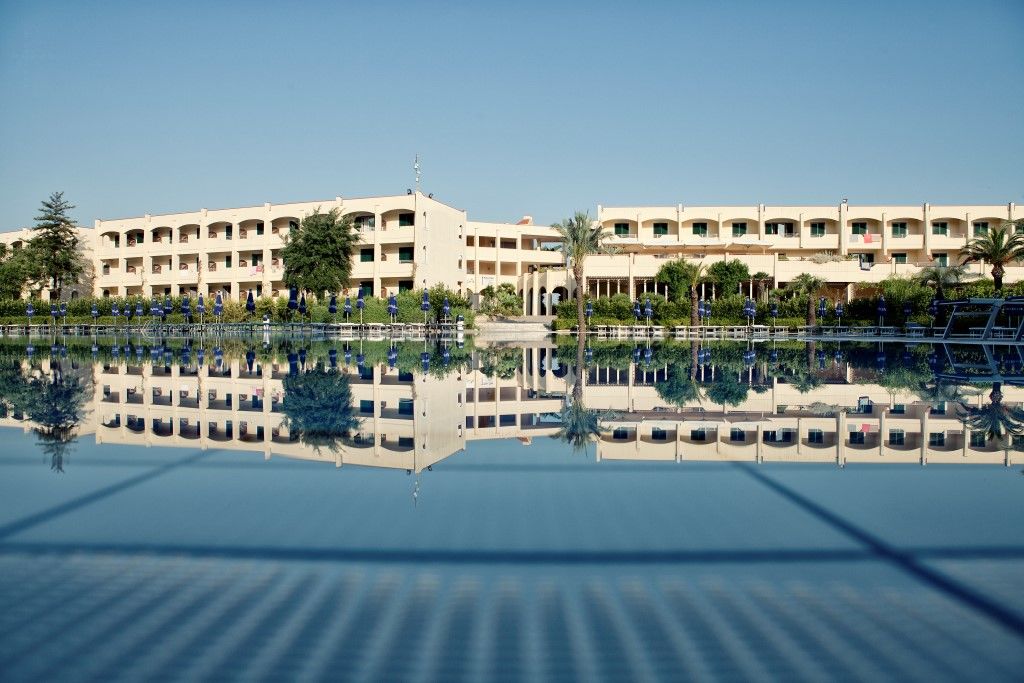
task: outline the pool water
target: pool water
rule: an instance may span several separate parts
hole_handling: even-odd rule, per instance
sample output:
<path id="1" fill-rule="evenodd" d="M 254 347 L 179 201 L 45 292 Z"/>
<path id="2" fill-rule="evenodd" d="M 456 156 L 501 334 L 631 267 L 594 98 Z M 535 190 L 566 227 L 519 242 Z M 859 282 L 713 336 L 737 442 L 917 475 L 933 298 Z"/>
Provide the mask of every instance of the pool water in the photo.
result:
<path id="1" fill-rule="evenodd" d="M 1024 457 L 1021 364 L 1014 348 L 853 343 L 710 344 L 547 341 L 522 345 L 257 339 L 37 339 L 0 341 L 0 670 L 3 680 L 223 679 L 444 680 L 766 680 L 1019 680 L 1024 660 Z"/>

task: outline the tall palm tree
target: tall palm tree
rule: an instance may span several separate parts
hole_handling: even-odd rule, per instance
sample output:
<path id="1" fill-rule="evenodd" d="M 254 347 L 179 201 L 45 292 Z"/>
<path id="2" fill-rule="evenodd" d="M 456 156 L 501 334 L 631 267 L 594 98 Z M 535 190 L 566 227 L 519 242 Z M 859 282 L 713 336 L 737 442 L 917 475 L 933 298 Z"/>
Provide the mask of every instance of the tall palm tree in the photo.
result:
<path id="1" fill-rule="evenodd" d="M 656 276 L 656 281 L 664 283 L 669 287 L 673 297 L 680 297 L 682 287 L 687 287 L 690 301 L 690 325 L 695 326 L 699 325 L 698 298 L 698 286 L 704 279 L 707 272 L 706 266 L 701 262 L 688 261 L 683 258 L 667 262 L 660 268 Z"/>
<path id="2" fill-rule="evenodd" d="M 578 330 L 580 335 L 585 334 L 584 293 L 584 265 L 587 257 L 594 254 L 609 253 L 613 250 L 604 243 L 608 233 L 599 225 L 595 225 L 588 213 L 577 211 L 573 217 L 552 225 L 562 237 L 561 251 L 565 254 L 567 265 L 571 263 L 576 289 Z"/>
<path id="3" fill-rule="evenodd" d="M 975 262 L 982 262 L 990 264 L 996 292 L 1002 292 L 1002 282 L 1006 263 L 1024 258 L 1024 235 L 1016 232 L 1014 224 L 1005 224 L 969 241 L 961 251 L 961 259 L 963 264 Z"/>
<path id="4" fill-rule="evenodd" d="M 586 371 L 585 364 L 585 339 L 581 334 L 577 340 L 575 379 L 571 401 L 567 398 L 558 416 L 560 422 L 559 431 L 552 437 L 568 444 L 575 453 L 585 453 L 587 446 L 598 438 L 605 429 L 601 426 L 601 420 L 612 415 L 599 411 L 586 408 L 583 398 L 583 378 Z"/>
<path id="5" fill-rule="evenodd" d="M 798 296 L 807 296 L 807 306 L 806 321 L 808 326 L 812 326 L 816 325 L 816 304 L 815 297 L 825 284 L 824 280 L 807 273 L 803 273 L 795 278 L 788 284 L 787 289 L 791 292 Z"/>
<path id="6" fill-rule="evenodd" d="M 947 290 L 957 288 L 967 280 L 975 276 L 967 270 L 966 265 L 956 265 L 948 266 L 934 265 L 923 268 L 916 276 L 916 280 L 920 284 L 934 289 L 938 298 L 945 299 Z"/>

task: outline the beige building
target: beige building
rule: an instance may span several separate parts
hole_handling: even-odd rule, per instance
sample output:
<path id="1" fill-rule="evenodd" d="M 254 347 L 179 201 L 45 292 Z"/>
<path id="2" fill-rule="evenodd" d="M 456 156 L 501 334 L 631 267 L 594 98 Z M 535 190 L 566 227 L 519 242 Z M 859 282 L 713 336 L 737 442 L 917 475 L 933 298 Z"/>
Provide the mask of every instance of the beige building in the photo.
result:
<path id="1" fill-rule="evenodd" d="M 516 223 L 470 221 L 466 212 L 414 191 L 403 195 L 276 204 L 95 221 L 94 230 L 82 230 L 95 268 L 94 293 L 100 296 L 206 294 L 221 292 L 233 299 L 243 299 L 249 290 L 264 296 L 282 295 L 284 270 L 280 253 L 289 232 L 311 211 L 336 209 L 352 217 L 361 238 L 347 295 L 361 290 L 378 296 L 440 283 L 465 294 L 475 294 L 487 287 L 509 283 L 524 297 L 524 315 L 551 315 L 554 303 L 575 293 L 576 286 L 566 269 L 555 229 L 534 224 L 528 216 Z M 654 278 L 667 259 L 685 258 L 710 262 L 739 258 L 747 264 L 751 273 L 765 273 L 770 286 L 782 286 L 803 272 L 821 277 L 840 291 L 856 283 L 872 285 L 891 275 L 913 275 L 932 263 L 956 263 L 966 241 L 1008 221 L 1024 218 L 1024 209 L 1014 205 L 853 206 L 843 202 L 836 206 L 732 206 L 598 207 L 596 222 L 606 230 L 616 253 L 588 258 L 586 287 L 591 296 L 665 294 Z M 1024 278 L 1024 267 L 1008 267 L 1007 282 Z M 974 273 L 985 273 L 989 268 L 980 263 L 971 267 Z M 4 240 L 15 244 L 22 237 L 8 232 Z"/>
<path id="2" fill-rule="evenodd" d="M 361 240 L 354 260 L 349 293 L 354 295 L 359 289 L 376 296 L 443 283 L 456 291 L 473 293 L 505 281 L 513 283 L 528 267 L 561 263 L 561 254 L 540 248 L 554 234 L 550 228 L 469 221 L 465 212 L 417 192 L 404 195 L 278 204 L 95 221 L 96 293 L 102 296 L 204 294 L 222 292 L 234 299 L 244 298 L 250 289 L 257 297 L 282 295 L 284 270 L 280 252 L 290 231 L 315 210 L 327 211 L 336 208 L 353 219 Z"/>
<path id="3" fill-rule="evenodd" d="M 899 206 L 853 206 L 844 202 L 836 206 L 732 206 L 598 207 L 597 222 L 606 230 L 616 254 L 588 257 L 586 268 L 589 295 L 604 296 L 623 293 L 635 298 L 646 293 L 665 294 L 665 288 L 655 282 L 656 273 L 667 260 L 683 257 L 707 263 L 740 258 L 753 274 L 764 272 L 774 287 L 784 285 L 803 272 L 818 276 L 840 290 L 854 284 L 876 284 L 891 275 L 914 275 L 925 265 L 959 263 L 959 250 L 972 238 L 1006 222 L 1024 218 L 1024 209 L 1013 204 L 966 206 L 939 205 Z M 575 284 L 564 270 L 547 269 L 524 277 L 522 283 L 526 313 L 548 313 L 552 297 L 574 296 Z M 1024 278 L 1024 267 L 1007 267 L 1007 283 Z M 987 274 L 989 269 L 980 264 L 971 266 L 972 272 Z"/>

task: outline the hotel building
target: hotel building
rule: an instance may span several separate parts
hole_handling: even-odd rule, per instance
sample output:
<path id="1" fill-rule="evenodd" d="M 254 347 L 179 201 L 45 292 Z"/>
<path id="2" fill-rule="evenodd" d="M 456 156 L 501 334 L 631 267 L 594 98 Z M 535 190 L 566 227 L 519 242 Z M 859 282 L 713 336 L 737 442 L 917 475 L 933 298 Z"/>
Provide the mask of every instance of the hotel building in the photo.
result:
<path id="1" fill-rule="evenodd" d="M 337 209 L 353 220 L 360 237 L 348 294 L 361 290 L 377 296 L 440 283 L 465 294 L 477 294 L 486 287 L 509 283 L 524 297 L 524 315 L 551 315 L 553 303 L 575 294 L 576 285 L 557 247 L 560 238 L 552 227 L 535 225 L 528 216 L 516 223 L 470 221 L 465 212 L 416 191 L 403 195 L 277 204 L 96 221 L 94 229 L 82 231 L 95 270 L 94 293 L 99 296 L 138 296 L 221 293 L 242 300 L 250 289 L 258 296 L 280 296 L 284 290 L 281 251 L 286 237 L 308 213 Z M 1024 209 L 1013 204 L 981 205 L 853 206 L 844 201 L 836 206 L 728 206 L 598 207 L 596 221 L 606 230 L 613 254 L 588 257 L 586 288 L 591 296 L 666 294 L 654 277 L 666 260 L 680 257 L 710 262 L 740 258 L 753 274 L 764 273 L 770 287 L 783 286 L 803 272 L 822 278 L 840 294 L 852 295 L 852 284 L 874 285 L 891 275 L 913 275 L 926 265 L 958 263 L 960 250 L 970 239 L 1007 222 L 1024 218 Z M 1008 267 L 1005 281 L 1014 282 L 1024 277 L 1024 267 Z M 987 275 L 989 268 L 976 263 L 971 272 Z M 24 239 L 9 232 L 4 241 Z"/>

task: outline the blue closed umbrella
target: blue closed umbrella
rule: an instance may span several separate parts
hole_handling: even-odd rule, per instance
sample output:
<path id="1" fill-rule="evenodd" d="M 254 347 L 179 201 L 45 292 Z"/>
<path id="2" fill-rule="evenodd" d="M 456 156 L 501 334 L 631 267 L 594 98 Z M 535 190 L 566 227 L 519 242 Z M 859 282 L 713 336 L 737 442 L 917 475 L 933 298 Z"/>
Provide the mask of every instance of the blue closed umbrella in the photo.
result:
<path id="1" fill-rule="evenodd" d="M 778 304 L 773 302 L 770 307 L 770 316 L 774 319 L 778 318 L 779 311 Z"/>
<path id="2" fill-rule="evenodd" d="M 587 301 L 585 311 L 585 315 L 588 320 L 592 317 L 593 313 L 593 306 L 591 301 Z"/>
<path id="3" fill-rule="evenodd" d="M 289 298 L 288 302 L 287 307 L 290 311 L 295 311 L 298 307 L 298 291 L 296 287 L 291 287 L 289 290 Z"/>
<path id="4" fill-rule="evenodd" d="M 909 319 L 912 314 L 912 307 L 909 302 L 904 304 L 903 309 L 903 313 L 905 321 Z"/>
<path id="5" fill-rule="evenodd" d="M 824 318 L 827 312 L 827 302 L 825 298 L 821 297 L 819 301 L 818 312 L 819 317 Z"/>
<path id="6" fill-rule="evenodd" d="M 159 317 L 163 315 L 163 308 L 157 297 L 154 296 L 151 301 L 150 308 L 150 314 L 155 317 Z"/>
<path id="7" fill-rule="evenodd" d="M 427 324 L 427 315 L 430 310 L 431 306 L 430 304 L 428 290 L 424 288 L 422 296 L 421 309 L 424 313 L 424 324 Z"/>
<path id="8" fill-rule="evenodd" d="M 256 309 L 255 301 L 251 288 L 248 292 L 245 306 L 247 311 L 250 315 L 254 313 Z"/>
<path id="9" fill-rule="evenodd" d="M 332 316 L 336 315 L 337 311 L 337 299 L 336 295 L 332 293 L 329 302 L 328 311 Z"/>
<path id="10" fill-rule="evenodd" d="M 393 294 L 389 296 L 388 309 L 388 313 L 391 318 L 394 321 L 398 314 L 398 308 L 397 297 Z"/>
<path id="11" fill-rule="evenodd" d="M 165 295 L 163 307 L 163 313 L 165 316 L 170 315 L 173 311 L 173 304 L 170 295 Z"/>
<path id="12" fill-rule="evenodd" d="M 443 301 L 442 307 L 442 311 L 443 317 L 447 318 L 450 317 L 451 310 L 451 306 L 448 297 L 445 297 Z"/>
<path id="13" fill-rule="evenodd" d="M 328 351 L 329 366 L 333 369 L 337 368 L 337 350 L 333 348 Z"/>
<path id="14" fill-rule="evenodd" d="M 349 318 L 352 312 L 352 305 L 350 297 L 346 297 L 343 308 L 343 312 L 347 320 Z"/>
<path id="15" fill-rule="evenodd" d="M 31 301 L 29 301 L 26 306 L 26 315 L 29 319 L 31 325 L 31 320 L 34 316 L 35 312 L 34 307 Z"/>
<path id="16" fill-rule="evenodd" d="M 393 368 L 396 366 L 398 358 L 398 351 L 396 347 L 392 345 L 389 349 L 387 353 L 387 360 L 389 368 Z"/>
<path id="17" fill-rule="evenodd" d="M 431 360 L 430 353 L 424 350 L 421 354 L 421 367 L 424 372 L 429 371 L 430 361 Z"/>
<path id="18" fill-rule="evenodd" d="M 144 315 L 144 307 L 143 300 L 140 298 L 136 303 L 135 310 L 135 314 L 136 318 L 141 319 Z"/>
<path id="19" fill-rule="evenodd" d="M 300 316 L 304 316 L 307 312 L 307 304 L 305 294 L 303 293 L 300 299 L 299 306 L 298 311 L 299 309 Z"/>
<path id="20" fill-rule="evenodd" d="M 115 301 L 111 303 L 111 313 L 115 320 L 116 325 L 116 318 L 119 316 L 120 312 L 118 304 Z"/>
<path id="21" fill-rule="evenodd" d="M 645 301 L 644 310 L 645 317 L 649 320 L 653 317 L 653 312 L 651 300 L 648 297 Z"/>
<path id="22" fill-rule="evenodd" d="M 363 316 L 363 311 L 365 307 L 364 294 L 363 290 L 360 288 L 357 299 L 356 304 L 356 308 L 358 309 L 360 317 L 360 324 L 362 324 Z"/>
<path id="23" fill-rule="evenodd" d="M 215 316 L 219 318 L 223 315 L 223 299 L 221 293 L 218 292 L 215 297 L 214 307 L 213 312 Z"/>
<path id="24" fill-rule="evenodd" d="M 60 307 L 60 314 L 63 319 L 64 317 L 64 322 L 66 323 L 67 310 L 67 306 L 66 302 L 61 302 Z"/>
<path id="25" fill-rule="evenodd" d="M 51 303 L 51 317 L 55 323 L 56 319 L 58 316 L 58 310 L 56 305 Z"/>
<path id="26" fill-rule="evenodd" d="M 99 317 L 99 313 L 97 305 L 94 301 L 91 307 L 91 315 L 95 323 L 95 320 Z"/>
<path id="27" fill-rule="evenodd" d="M 191 316 L 191 302 L 189 296 L 185 295 L 182 300 L 181 305 L 182 313 L 185 318 L 187 322 Z"/>
<path id="28" fill-rule="evenodd" d="M 297 354 L 293 352 L 289 352 L 287 357 L 289 366 L 289 375 L 294 376 L 298 374 L 298 358 Z"/>
<path id="29" fill-rule="evenodd" d="M 880 295 L 877 305 L 877 312 L 880 320 L 880 324 L 884 324 L 884 319 L 887 312 L 887 306 L 884 295 Z"/>
<path id="30" fill-rule="evenodd" d="M 642 315 L 641 314 L 641 305 L 638 299 L 637 301 L 634 302 L 633 311 L 634 315 L 637 320 L 641 319 Z"/>

